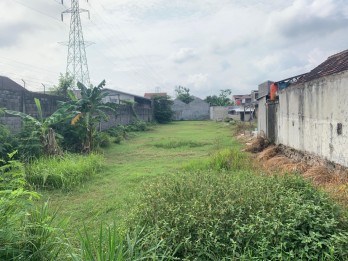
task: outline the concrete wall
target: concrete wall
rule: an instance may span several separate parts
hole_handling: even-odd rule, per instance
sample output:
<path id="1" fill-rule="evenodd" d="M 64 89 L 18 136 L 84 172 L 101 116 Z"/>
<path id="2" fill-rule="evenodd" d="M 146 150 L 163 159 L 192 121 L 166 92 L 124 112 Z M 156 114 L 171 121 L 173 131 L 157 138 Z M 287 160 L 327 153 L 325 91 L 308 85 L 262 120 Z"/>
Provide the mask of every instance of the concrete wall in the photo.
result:
<path id="1" fill-rule="evenodd" d="M 298 150 L 309 152 L 348 167 L 348 72 L 344 72 L 315 80 L 302 84 L 291 86 L 279 92 L 279 105 L 277 117 L 277 128 L 278 136 L 276 142 L 282 144 L 289 146 Z M 263 107 L 260 104 L 259 108 Z"/>
<path id="2" fill-rule="evenodd" d="M 32 116 L 37 117 L 38 113 L 37 108 L 35 104 L 34 98 L 38 98 L 40 100 L 43 114 L 44 118 L 50 116 L 58 107 L 58 101 L 62 101 L 63 98 L 56 96 L 42 94 L 28 91 L 23 88 L 22 90 L 11 90 L 4 88 L 0 88 L 0 107 L 16 111 L 23 112 Z M 0 117 L 0 123 L 7 125 L 12 131 L 17 132 L 21 129 L 22 124 L 22 120 L 18 117 L 14 117 L 9 115 L 4 115 L 6 116 Z"/>
<path id="3" fill-rule="evenodd" d="M 209 104 L 202 100 L 194 96 L 194 100 L 188 104 L 185 103 L 178 99 L 174 100 L 174 102 L 172 106 L 172 110 L 174 111 L 174 120 L 208 120 L 210 117 L 210 112 L 209 108 L 210 108 Z"/>
<path id="4" fill-rule="evenodd" d="M 126 125 L 131 123 L 136 119 L 132 110 L 131 106 L 127 105 L 121 105 L 119 109 L 118 108 L 116 112 L 108 112 L 109 118 L 110 119 L 106 122 L 101 122 L 100 127 L 101 130 L 105 130 L 112 127 L 119 125 Z M 153 119 L 153 111 L 152 107 L 142 104 L 136 104 L 135 107 L 135 112 L 137 115 L 139 120 L 141 120 L 147 122 L 151 122 Z"/>
<path id="5" fill-rule="evenodd" d="M 211 107 L 210 108 L 210 119 L 213 120 L 223 120 L 229 116 L 228 112 L 229 108 L 228 106 L 213 106 Z"/>
<path id="6" fill-rule="evenodd" d="M 267 129 L 267 109 L 266 98 L 265 96 L 258 100 L 258 101 L 257 122 L 258 120 L 258 132 L 260 136 L 266 137 Z"/>

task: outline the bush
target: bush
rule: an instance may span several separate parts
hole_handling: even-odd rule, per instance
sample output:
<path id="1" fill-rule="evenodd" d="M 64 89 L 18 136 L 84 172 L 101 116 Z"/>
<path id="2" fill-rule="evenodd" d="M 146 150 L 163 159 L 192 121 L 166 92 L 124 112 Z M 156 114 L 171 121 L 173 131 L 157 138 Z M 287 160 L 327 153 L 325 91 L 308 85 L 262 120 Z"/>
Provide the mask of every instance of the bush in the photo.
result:
<path id="1" fill-rule="evenodd" d="M 5 163 L 0 169 L 0 260 L 31 260 L 35 261 L 46 260 L 55 260 L 63 249 L 64 245 L 62 241 L 57 239 L 62 235 L 62 229 L 58 226 L 54 225 L 55 214 L 51 215 L 49 214 L 47 202 L 40 208 L 34 207 L 33 200 L 40 196 L 36 193 L 26 189 L 27 185 L 24 176 L 24 168 L 20 162 L 11 160 Z"/>
<path id="2" fill-rule="evenodd" d="M 155 96 L 153 102 L 154 100 L 154 116 L 155 120 L 159 123 L 166 123 L 171 122 L 174 115 L 174 113 L 172 110 L 171 106 L 173 105 L 173 101 L 171 100 L 169 96 L 161 97 L 163 96 Z"/>
<path id="3" fill-rule="evenodd" d="M 109 135 L 107 133 L 103 132 L 98 132 L 95 137 L 95 145 L 96 147 L 105 148 L 109 147 L 111 144 L 111 139 Z"/>
<path id="4" fill-rule="evenodd" d="M 94 154 L 86 155 L 81 155 L 67 154 L 63 157 L 39 158 L 26 166 L 26 178 L 28 183 L 38 188 L 49 189 L 60 189 L 69 190 L 81 184 L 92 177 L 96 173 L 100 171 L 103 165 L 103 159 L 101 155 Z"/>
<path id="5" fill-rule="evenodd" d="M 142 201 L 134 215 L 134 224 L 140 223 L 153 236 L 145 240 L 148 247 L 154 246 L 163 239 L 164 243 L 163 250 L 173 252 L 177 258 L 188 260 L 348 260 L 348 240 L 347 215 L 325 195 L 319 192 L 300 177 L 292 176 L 279 177 L 259 176 L 245 172 L 238 171 L 231 173 L 206 171 L 202 172 L 172 175 L 161 178 L 157 183 L 147 184 L 142 197 Z"/>

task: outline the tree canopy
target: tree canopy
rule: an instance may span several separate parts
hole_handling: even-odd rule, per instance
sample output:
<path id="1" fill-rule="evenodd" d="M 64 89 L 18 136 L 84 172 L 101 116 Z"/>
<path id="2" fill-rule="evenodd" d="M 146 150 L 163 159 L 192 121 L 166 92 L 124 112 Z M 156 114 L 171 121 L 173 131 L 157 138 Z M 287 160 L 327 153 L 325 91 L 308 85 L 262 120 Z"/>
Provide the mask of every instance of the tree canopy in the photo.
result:
<path id="1" fill-rule="evenodd" d="M 206 102 L 210 104 L 210 106 L 226 106 L 233 105 L 233 103 L 229 97 L 231 95 L 232 91 L 229 89 L 223 89 L 225 90 L 220 90 L 220 94 L 217 96 L 218 95 L 207 96 L 205 99 Z"/>
<path id="2" fill-rule="evenodd" d="M 190 94 L 190 89 L 179 85 L 175 89 L 176 94 L 176 98 L 177 98 L 183 102 L 187 104 L 194 100 L 194 99 Z"/>

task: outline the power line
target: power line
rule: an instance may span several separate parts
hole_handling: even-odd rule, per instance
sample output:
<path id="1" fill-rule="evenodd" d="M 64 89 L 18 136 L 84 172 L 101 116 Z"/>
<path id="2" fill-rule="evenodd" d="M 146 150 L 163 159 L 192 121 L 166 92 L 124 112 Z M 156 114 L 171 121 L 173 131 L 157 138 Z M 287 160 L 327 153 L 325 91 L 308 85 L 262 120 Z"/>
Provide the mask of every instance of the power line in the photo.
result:
<path id="1" fill-rule="evenodd" d="M 145 67 L 150 76 L 154 78 L 156 83 L 159 84 L 158 79 L 160 82 L 164 82 L 163 78 L 160 76 L 159 75 L 156 71 L 148 62 L 142 55 L 136 53 L 130 49 L 129 45 L 125 44 L 121 38 L 117 36 L 117 35 L 114 30 L 114 29 L 109 26 L 109 23 L 104 20 L 104 14 L 103 16 L 98 13 L 98 11 L 94 11 L 98 14 L 97 15 L 99 18 L 106 26 L 120 42 L 120 44 L 124 46 L 124 48 L 128 50 L 129 53 L 133 54 L 133 56 L 138 57 L 142 60 L 142 62 L 145 66 Z M 127 36 L 126 35 L 121 28 L 117 23 L 113 23 L 113 25 L 115 25 L 123 35 L 127 40 Z M 106 9 L 102 4 L 98 2 L 98 3 L 104 11 L 106 14 Z M 91 3 L 90 6 L 92 6 Z M 95 7 L 94 10 L 96 9 Z"/>
<path id="2" fill-rule="evenodd" d="M 31 10 L 35 12 L 40 13 L 40 14 L 55 20 L 59 22 L 61 21 L 57 18 L 53 16 L 47 14 L 37 9 L 22 3 L 16 0 L 11 0 L 14 2 Z"/>

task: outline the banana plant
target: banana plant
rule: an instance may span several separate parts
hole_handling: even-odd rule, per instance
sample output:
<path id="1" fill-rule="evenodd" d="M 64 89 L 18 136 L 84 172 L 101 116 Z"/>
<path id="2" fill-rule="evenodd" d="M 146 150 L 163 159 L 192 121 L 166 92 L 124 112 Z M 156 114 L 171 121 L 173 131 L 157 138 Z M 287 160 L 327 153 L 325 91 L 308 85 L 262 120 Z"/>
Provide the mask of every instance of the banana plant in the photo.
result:
<path id="1" fill-rule="evenodd" d="M 50 117 L 44 118 L 43 115 L 41 104 L 39 99 L 35 98 L 35 102 L 38 112 L 38 119 L 31 116 L 22 112 L 15 111 L 9 110 L 5 110 L 6 113 L 14 116 L 18 116 L 33 126 L 35 130 L 30 134 L 33 136 L 38 136 L 43 147 L 44 151 L 47 155 L 56 155 L 61 153 L 61 151 L 56 140 L 56 135 L 54 129 L 50 127 L 55 124 L 59 123 L 75 116 L 77 112 L 71 111 L 69 106 L 63 106 L 54 112 Z"/>
<path id="2" fill-rule="evenodd" d="M 73 125 L 79 122 L 84 125 L 85 133 L 84 151 L 88 153 L 88 152 L 92 151 L 94 146 L 93 142 L 97 124 L 102 120 L 108 120 L 108 116 L 105 112 L 106 110 L 113 111 L 115 110 L 113 108 L 103 103 L 103 98 L 109 94 L 101 91 L 105 85 L 105 79 L 99 85 L 94 87 L 89 88 L 78 81 L 77 85 L 81 92 L 81 99 L 78 100 L 74 99 L 70 101 L 70 103 L 74 110 L 80 112 L 72 119 L 71 124 Z"/>

